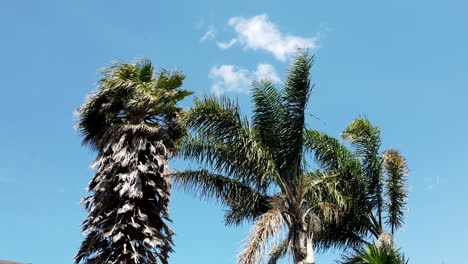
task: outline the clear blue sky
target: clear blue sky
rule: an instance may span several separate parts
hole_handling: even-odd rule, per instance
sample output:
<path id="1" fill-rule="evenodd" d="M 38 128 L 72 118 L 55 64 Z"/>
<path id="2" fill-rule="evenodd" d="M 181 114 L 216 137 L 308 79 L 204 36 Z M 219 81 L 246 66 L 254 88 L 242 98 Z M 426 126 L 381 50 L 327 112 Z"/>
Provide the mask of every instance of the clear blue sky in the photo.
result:
<path id="1" fill-rule="evenodd" d="M 183 69 L 187 75 L 185 87 L 196 91 L 198 95 L 212 91 L 238 98 L 244 109 L 249 110 L 248 82 L 254 78 L 267 76 L 279 82 L 284 79 L 293 44 L 308 46 L 317 55 L 312 77 L 316 85 L 308 110 L 327 124 L 310 118 L 310 126 L 335 136 L 358 115 L 365 114 L 383 130 L 384 147 L 397 147 L 407 156 L 411 170 L 410 179 L 411 191 L 405 228 L 397 236 L 397 242 L 413 263 L 435 264 L 465 263 L 468 246 L 468 219 L 466 191 L 468 184 L 468 125 L 466 101 L 468 97 L 468 2 L 462 0 L 432 1 L 361 1 L 168 1 L 125 1 L 121 0 L 79 1 L 48 0 L 38 1 L 17 0 L 0 2 L 0 78 L 1 82 L 0 177 L 0 259 L 49 264 L 71 263 L 82 238 L 79 225 L 85 215 L 78 202 L 86 194 L 85 188 L 93 173 L 88 167 L 96 154 L 79 144 L 81 139 L 73 127 L 75 122 L 74 111 L 94 88 L 99 77 L 99 69 L 118 59 L 128 61 L 144 57 L 163 67 Z M 213 203 L 198 200 L 174 190 L 171 210 L 176 236 L 176 252 L 171 257 L 171 264 L 196 263 L 234 263 L 241 241 L 248 232 L 248 227 L 228 228 L 223 226 L 223 209 Z M 332 263 L 333 255 L 329 253 L 318 256 L 318 263 Z M 186 163 L 172 160 L 172 168 L 183 169 Z M 188 99 L 183 106 L 191 106 Z"/>

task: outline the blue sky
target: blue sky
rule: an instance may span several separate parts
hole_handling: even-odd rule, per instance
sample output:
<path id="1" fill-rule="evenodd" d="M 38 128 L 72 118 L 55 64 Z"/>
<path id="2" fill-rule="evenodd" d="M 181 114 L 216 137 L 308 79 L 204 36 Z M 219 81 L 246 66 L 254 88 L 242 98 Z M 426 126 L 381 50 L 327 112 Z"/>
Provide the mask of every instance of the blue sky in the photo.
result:
<path id="1" fill-rule="evenodd" d="M 314 1 L 125 1 L 121 0 L 81 1 L 17 1 L 0 2 L 0 78 L 1 82 L 0 179 L 0 259 L 53 264 L 71 263 L 82 238 L 79 225 L 85 215 L 78 202 L 86 194 L 85 188 L 93 173 L 89 166 L 96 154 L 79 144 L 81 139 L 73 127 L 76 120 L 73 113 L 95 87 L 100 69 L 114 60 L 130 61 L 143 57 L 162 67 L 183 69 L 187 76 L 185 87 L 196 91 L 198 95 L 211 92 L 237 98 L 247 114 L 250 106 L 248 90 L 251 79 L 267 77 L 279 83 L 283 80 L 295 45 L 308 46 L 317 57 L 312 72 L 315 88 L 307 111 L 323 120 L 309 119 L 310 126 L 336 136 L 358 115 L 365 115 L 382 129 L 384 147 L 397 147 L 408 159 L 411 170 L 409 208 L 404 229 L 397 236 L 397 243 L 414 263 L 436 264 L 464 263 L 468 240 L 466 196 L 468 157 L 467 87 L 468 81 L 468 2 L 452 0 L 442 1 Z M 250 227 L 230 228 L 223 226 L 223 209 L 212 202 L 198 200 L 175 189 L 171 206 L 172 226 L 176 233 L 176 252 L 171 257 L 171 264 L 194 263 L 232 263 Z M 318 256 L 317 263 L 331 263 L 339 252 L 328 252 Z M 182 169 L 187 165 L 184 161 L 171 160 L 172 168 Z M 189 107 L 192 100 L 185 100 L 184 106 Z"/>

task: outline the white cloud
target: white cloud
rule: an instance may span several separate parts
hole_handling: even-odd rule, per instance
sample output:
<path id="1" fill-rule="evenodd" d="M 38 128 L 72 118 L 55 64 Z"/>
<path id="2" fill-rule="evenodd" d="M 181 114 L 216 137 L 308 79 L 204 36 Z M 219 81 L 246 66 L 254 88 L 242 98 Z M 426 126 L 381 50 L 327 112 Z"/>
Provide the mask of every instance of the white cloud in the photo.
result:
<path id="1" fill-rule="evenodd" d="M 206 33 L 200 38 L 200 42 L 203 42 L 209 39 L 211 39 L 215 38 L 216 29 L 215 28 L 213 25 L 211 25 Z"/>
<path id="2" fill-rule="evenodd" d="M 268 20 L 268 16 L 265 14 L 260 15 L 249 18 L 239 17 L 234 17 L 229 20 L 229 25 L 233 27 L 237 34 L 237 39 L 246 49 L 263 50 L 270 52 L 279 60 L 284 61 L 290 56 L 296 53 L 297 48 L 317 48 L 317 38 L 305 38 L 289 34 L 285 34 L 280 31 L 277 26 Z"/>
<path id="3" fill-rule="evenodd" d="M 255 73 L 256 77 L 256 80 L 268 80 L 274 83 L 278 83 L 281 81 L 276 72 L 273 66 L 269 64 L 259 64 Z"/>
<path id="4" fill-rule="evenodd" d="M 250 71 L 246 69 L 233 65 L 222 65 L 218 67 L 212 67 L 210 71 L 209 76 L 214 82 L 211 88 L 212 92 L 216 94 L 221 94 L 225 92 L 231 92 L 248 93 L 250 89 L 252 81 L 265 79 L 270 81 L 276 83 L 281 81 L 272 65 L 268 64 L 258 64 L 256 71 Z"/>
<path id="5" fill-rule="evenodd" d="M 227 42 L 219 42 L 215 43 L 217 44 L 219 48 L 223 49 L 227 49 L 231 47 L 236 43 L 237 43 L 237 39 L 233 38 L 235 39 L 231 39 L 231 41 Z"/>

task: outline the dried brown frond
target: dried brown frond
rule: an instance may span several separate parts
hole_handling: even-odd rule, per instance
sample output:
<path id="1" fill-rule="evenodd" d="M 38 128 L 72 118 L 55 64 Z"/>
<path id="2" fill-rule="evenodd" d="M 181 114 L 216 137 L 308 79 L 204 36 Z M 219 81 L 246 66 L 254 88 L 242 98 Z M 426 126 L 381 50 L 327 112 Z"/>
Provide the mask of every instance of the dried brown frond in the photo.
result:
<path id="1" fill-rule="evenodd" d="M 282 215 L 280 211 L 276 209 L 272 209 L 260 216 L 256 222 L 249 237 L 245 241 L 245 247 L 240 254 L 237 263 L 240 264 L 251 264 L 260 263 L 265 255 L 266 250 L 269 240 L 279 235 L 285 226 L 285 222 Z"/>

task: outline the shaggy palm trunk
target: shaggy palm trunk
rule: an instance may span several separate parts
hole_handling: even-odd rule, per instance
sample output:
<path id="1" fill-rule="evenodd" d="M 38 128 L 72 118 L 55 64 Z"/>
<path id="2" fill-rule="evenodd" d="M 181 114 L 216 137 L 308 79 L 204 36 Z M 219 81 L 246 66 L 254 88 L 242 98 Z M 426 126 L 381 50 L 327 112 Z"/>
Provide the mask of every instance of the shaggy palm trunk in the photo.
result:
<path id="1" fill-rule="evenodd" d="M 293 259 L 295 264 L 315 264 L 315 255 L 313 245 L 313 241 L 311 235 L 309 235 L 307 231 L 307 227 L 305 223 L 301 223 L 299 228 L 295 229 L 293 236 Z"/>
<path id="2" fill-rule="evenodd" d="M 83 233 L 88 234 L 83 242 L 79 251 L 75 257 L 76 263 L 97 264 L 117 263 L 128 264 L 144 264 L 167 263 L 168 253 L 172 251 L 172 232 L 166 223 L 168 220 L 168 204 L 170 196 L 170 180 L 165 174 L 168 168 L 167 163 L 168 152 L 162 141 L 158 139 L 156 130 L 143 125 L 123 127 L 121 135 L 114 135 L 102 148 L 99 156 L 92 166 L 97 166 L 97 173 L 91 181 L 88 188 L 93 194 L 82 201 L 88 212 L 88 216 L 83 223 Z"/>

